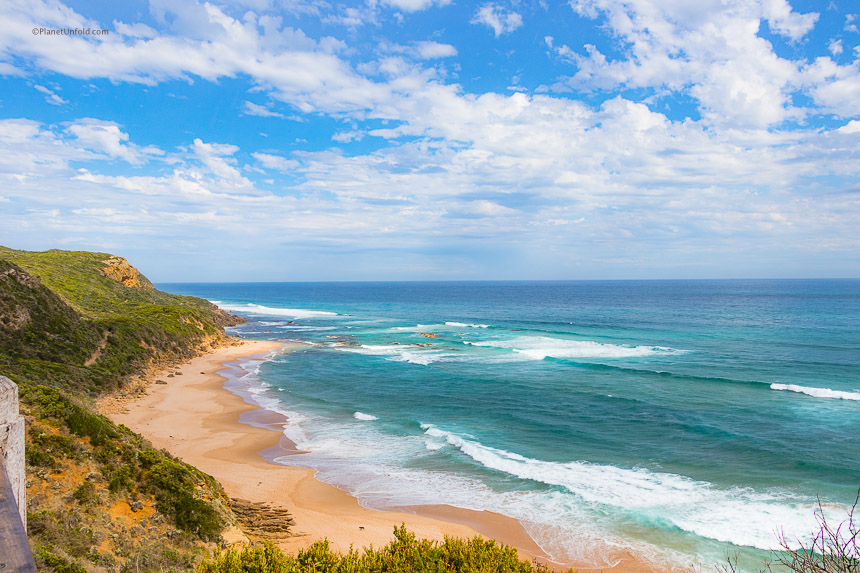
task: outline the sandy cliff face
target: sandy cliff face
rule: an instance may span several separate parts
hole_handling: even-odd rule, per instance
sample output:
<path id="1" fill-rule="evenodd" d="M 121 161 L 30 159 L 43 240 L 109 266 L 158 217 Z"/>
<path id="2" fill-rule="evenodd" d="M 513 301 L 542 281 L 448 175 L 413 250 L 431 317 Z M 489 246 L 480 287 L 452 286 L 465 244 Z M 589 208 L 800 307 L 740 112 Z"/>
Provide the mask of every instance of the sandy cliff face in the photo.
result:
<path id="1" fill-rule="evenodd" d="M 103 262 L 105 266 L 100 271 L 102 275 L 119 282 L 128 287 L 147 288 L 154 288 L 152 284 L 134 267 L 123 257 L 116 256 L 112 256 Z"/>

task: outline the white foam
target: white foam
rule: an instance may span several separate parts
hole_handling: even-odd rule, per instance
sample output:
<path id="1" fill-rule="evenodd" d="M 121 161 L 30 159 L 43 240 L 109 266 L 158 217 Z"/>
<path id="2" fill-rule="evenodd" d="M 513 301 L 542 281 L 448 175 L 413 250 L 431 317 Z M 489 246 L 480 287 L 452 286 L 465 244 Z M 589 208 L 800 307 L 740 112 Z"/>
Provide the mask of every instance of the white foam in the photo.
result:
<path id="1" fill-rule="evenodd" d="M 445 322 L 445 325 L 450 326 L 461 328 L 477 328 L 484 329 L 489 328 L 489 325 L 481 324 L 471 324 L 458 322 L 454 322 L 448 321 L 450 322 Z"/>
<path id="2" fill-rule="evenodd" d="M 730 508 L 727 502 L 736 491 L 690 507 L 675 502 L 667 491 L 660 504 L 631 509 L 623 506 L 624 495 L 618 495 L 623 509 L 609 512 L 599 503 L 583 503 L 582 499 L 566 490 L 532 491 L 521 489 L 496 492 L 479 479 L 446 471 L 403 468 L 404 463 L 438 455 L 439 450 L 460 438 L 486 448 L 473 440 L 424 424 L 425 436 L 394 436 L 381 431 L 374 425 L 348 425 L 313 417 L 308 419 L 307 437 L 296 435 L 294 425 L 290 424 L 285 431 L 307 454 L 274 460 L 291 465 L 304 465 L 318 470 L 317 478 L 350 492 L 363 506 L 378 509 L 417 505 L 447 504 L 467 509 L 493 511 L 519 520 L 536 542 L 553 558 L 559 561 L 589 563 L 595 567 L 609 567 L 619 548 L 643 554 L 666 555 L 666 551 L 643 542 L 617 536 L 613 515 L 621 514 L 637 520 L 642 514 L 670 527 L 675 526 L 706 537 L 768 548 L 776 547 L 774 532 L 776 526 L 784 524 L 787 536 L 807 534 L 811 518 L 798 525 L 796 517 L 806 509 L 781 504 L 767 493 L 758 501 L 750 491 Z M 552 463 L 519 456 L 521 465 L 534 465 L 536 474 L 551 469 Z M 594 485 L 599 486 L 606 469 L 620 469 L 595 465 Z M 678 475 L 682 482 L 698 483 Z M 508 453 L 508 457 L 517 460 L 517 455 Z M 620 488 L 613 475 L 611 481 Z"/>
<path id="3" fill-rule="evenodd" d="M 388 360 L 400 362 L 406 362 L 421 365 L 428 365 L 439 360 L 449 357 L 451 354 L 442 352 L 436 349 L 431 349 L 420 347 L 413 345 L 367 345 L 355 346 L 333 345 L 337 350 L 368 355 L 383 356 Z"/>
<path id="4" fill-rule="evenodd" d="M 402 464 L 437 455 L 438 450 L 448 445 L 444 440 L 421 435 L 395 436 L 383 431 L 375 425 L 342 423 L 315 416 L 307 416 L 300 420 L 291 416 L 284 432 L 306 453 L 300 456 L 287 456 L 273 461 L 290 465 L 302 465 L 317 470 L 316 477 L 351 493 L 365 507 L 380 509 L 418 505 L 446 504 L 472 510 L 490 510 L 517 519 L 547 554 L 562 562 L 576 561 L 604 568 L 613 564 L 605 557 L 613 546 L 631 548 L 634 543 L 619 537 L 603 524 L 605 517 L 584 512 L 573 500 L 573 496 L 562 492 L 494 491 L 479 479 L 447 471 L 405 468 Z M 647 544 L 636 543 L 638 549 L 648 551 Z"/>
<path id="5" fill-rule="evenodd" d="M 534 360 L 542 360 L 548 357 L 557 358 L 602 358 L 606 359 L 640 357 L 681 353 L 682 351 L 666 347 L 656 346 L 621 345 L 609 344 L 590 341 L 554 338 L 542 336 L 522 336 L 511 339 L 496 339 L 481 341 L 464 341 L 464 343 L 475 346 L 490 347 L 508 349 Z"/>
<path id="6" fill-rule="evenodd" d="M 304 309 L 282 308 L 269 307 L 252 303 L 240 304 L 231 304 L 219 303 L 218 305 L 221 309 L 234 312 L 273 316 L 284 316 L 301 319 L 309 318 L 330 317 L 340 316 L 337 313 L 324 311 Z"/>
<path id="7" fill-rule="evenodd" d="M 439 325 L 430 325 L 418 324 L 414 326 L 395 327 L 391 330 L 398 331 L 410 331 L 429 330 Z"/>
<path id="8" fill-rule="evenodd" d="M 484 445 L 475 440 L 425 424 L 425 434 L 435 438 L 443 438 L 482 466 L 524 479 L 562 487 L 594 507 L 611 506 L 634 512 L 656 521 L 669 522 L 684 530 L 706 538 L 769 550 L 780 548 L 774 532 L 781 527 L 789 540 L 806 539 L 816 527 L 814 500 L 798 499 L 779 491 L 758 492 L 744 488 L 719 489 L 706 482 L 675 474 L 655 472 L 642 468 L 628 469 L 585 462 L 553 462 L 535 459 Z"/>
<path id="9" fill-rule="evenodd" d="M 361 421 L 373 421 L 378 420 L 378 417 L 357 411 L 353 415 L 354 418 Z"/>
<path id="10" fill-rule="evenodd" d="M 839 391 L 826 388 L 808 387 L 791 384 L 781 384 L 775 383 L 770 385 L 771 390 L 777 390 L 788 391 L 805 394 L 813 397 L 820 398 L 847 400 L 852 400 L 856 401 L 860 400 L 860 392 Z"/>

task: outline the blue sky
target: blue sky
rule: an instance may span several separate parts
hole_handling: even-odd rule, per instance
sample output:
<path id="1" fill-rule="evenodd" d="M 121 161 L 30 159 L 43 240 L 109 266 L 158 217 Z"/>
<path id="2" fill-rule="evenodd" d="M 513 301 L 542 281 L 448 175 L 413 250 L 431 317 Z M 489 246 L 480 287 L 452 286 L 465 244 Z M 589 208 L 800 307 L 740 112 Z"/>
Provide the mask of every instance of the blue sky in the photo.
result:
<path id="1" fill-rule="evenodd" d="M 561 279 L 773 277 L 860 277 L 860 7 L 852 0 L 596 0 L 546 1 L 370 0 L 350 4 L 332 0 L 152 1 L 3 0 L 0 17 L 0 244 L 21 249 L 99 250 L 126 256 L 155 281 Z M 103 34 L 49 34 L 56 29 L 105 30 Z"/>

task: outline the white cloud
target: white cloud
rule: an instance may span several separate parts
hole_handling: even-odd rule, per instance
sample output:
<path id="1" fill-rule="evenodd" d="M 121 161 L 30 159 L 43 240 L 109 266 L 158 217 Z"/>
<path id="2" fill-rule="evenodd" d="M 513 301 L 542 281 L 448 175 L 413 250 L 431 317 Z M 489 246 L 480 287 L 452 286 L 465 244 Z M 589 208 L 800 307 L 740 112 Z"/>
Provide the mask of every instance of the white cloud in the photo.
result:
<path id="1" fill-rule="evenodd" d="M 813 12 L 802 14 L 793 11 L 791 7 L 786 0 L 762 0 L 763 15 L 769 22 L 772 30 L 789 38 L 795 41 L 799 40 L 804 36 L 813 28 L 819 17 L 819 14 Z"/>
<path id="2" fill-rule="evenodd" d="M 284 172 L 294 171 L 300 165 L 298 161 L 288 159 L 282 156 L 258 152 L 252 153 L 252 155 L 265 169 L 272 169 Z"/>
<path id="3" fill-rule="evenodd" d="M 386 88 L 356 74 L 349 65 L 333 53 L 343 47 L 343 43 L 328 37 L 314 42 L 298 31 L 275 26 L 271 19 L 250 13 L 241 21 L 232 18 L 211 4 L 195 5 L 183 1 L 154 3 L 153 10 L 164 22 L 188 36 L 163 35 L 153 38 L 128 39 L 118 35 L 102 36 L 60 36 L 47 39 L 31 35 L 30 31 L 37 22 L 41 26 L 100 28 L 98 23 L 88 21 L 63 5 L 12 0 L 0 6 L 0 58 L 8 62 L 27 61 L 41 68 L 79 79 L 103 78 L 154 85 L 170 79 L 191 80 L 194 76 L 208 80 L 246 74 L 262 85 L 273 88 L 279 98 L 303 111 L 362 109 L 370 108 L 374 99 L 384 96 Z"/>
<path id="4" fill-rule="evenodd" d="M 69 103 L 69 102 L 61 97 L 53 91 L 43 86 L 39 85 L 33 85 L 34 89 L 48 96 L 45 98 L 48 103 L 54 105 L 63 105 Z"/>
<path id="5" fill-rule="evenodd" d="M 842 40 L 832 39 L 828 44 L 828 49 L 835 57 L 843 53 L 843 49 Z"/>
<path id="6" fill-rule="evenodd" d="M 325 23 L 341 25 L 350 28 L 356 28 L 368 24 L 373 24 L 376 20 L 376 13 L 367 7 L 361 8 L 350 7 L 339 5 L 339 10 L 337 13 L 328 15 L 322 18 Z"/>
<path id="7" fill-rule="evenodd" d="M 795 108 L 790 96 L 803 85 L 802 69 L 806 62 L 788 60 L 778 56 L 770 43 L 758 35 L 762 20 L 767 20 L 774 31 L 798 41 L 813 27 L 818 17 L 816 13 L 800 14 L 793 12 L 785 0 L 763 0 L 759 2 L 706 0 L 694 3 L 671 0 L 660 2 L 652 0 L 572 0 L 571 5 L 579 15 L 589 18 L 605 17 L 608 25 L 626 46 L 624 57 L 611 61 L 594 46 L 586 46 L 585 55 L 563 45 L 550 46 L 558 56 L 575 64 L 579 70 L 565 82 L 574 89 L 661 88 L 688 93 L 698 100 L 701 112 L 712 123 L 756 128 L 777 124 L 787 119 L 802 117 L 808 111 Z"/>
<path id="8" fill-rule="evenodd" d="M 347 156 L 335 150 L 296 153 L 299 162 L 270 152 L 246 150 L 258 165 L 300 176 L 294 186 L 277 195 L 263 190 L 244 176 L 239 146 L 193 140 L 187 148 L 165 158 L 172 171 L 133 176 L 103 174 L 99 163 L 108 157 L 82 148 L 79 140 L 29 120 L 0 120 L 0 160 L 5 202 L 0 214 L 0 228 L 41 237 L 78 237 L 96 243 L 109 228 L 110 240 L 124 249 L 144 241 L 147 249 L 201 245 L 226 253 L 266 237 L 293 237 L 316 261 L 339 261 L 338 272 L 346 272 L 347 259 L 326 259 L 357 244 L 420 258 L 421 249 L 469 240 L 513 255 L 515 249 L 556 255 L 548 268 L 564 270 L 574 257 L 647 259 L 664 248 L 668 237 L 684 236 L 684 248 L 672 255 L 676 264 L 699 264 L 702 248 L 749 253 L 751 244 L 764 253 L 774 245 L 802 245 L 813 253 L 819 243 L 860 246 L 850 240 L 860 209 L 849 194 L 815 192 L 813 201 L 804 181 L 837 176 L 855 182 L 860 175 L 860 166 L 851 159 L 860 146 L 852 123 L 833 133 L 773 134 L 715 134 L 696 122 L 674 123 L 642 104 L 615 97 L 594 111 L 580 103 L 544 96 L 486 94 L 474 99 L 441 90 L 430 100 L 440 106 L 424 113 L 445 115 L 451 123 L 444 139 L 421 138 L 363 155 Z M 101 147 L 136 147 L 132 137 L 107 129 L 111 137 Z M 89 125 L 91 120 L 76 120 L 73 125 Z M 71 168 L 87 160 L 86 170 Z"/>
<path id="9" fill-rule="evenodd" d="M 346 143 L 354 141 L 360 141 L 365 137 L 365 132 L 361 131 L 353 130 L 338 132 L 332 135 L 331 139 L 338 142 L 342 143 Z"/>
<path id="10" fill-rule="evenodd" d="M 236 161 L 233 155 L 240 150 L 237 146 L 229 144 L 207 143 L 195 137 L 190 150 L 209 172 L 222 181 L 238 188 L 248 188 L 252 186 L 251 182 L 241 175 L 240 171 L 235 167 Z M 199 171 L 193 170 L 189 172 L 199 180 Z"/>
<path id="11" fill-rule="evenodd" d="M 840 66 L 828 57 L 820 57 L 803 70 L 803 79 L 807 88 L 817 103 L 829 111 L 843 117 L 856 117 L 858 113 L 857 101 L 860 101 L 860 59 L 848 65 Z"/>
<path id="12" fill-rule="evenodd" d="M 68 126 L 66 131 L 75 137 L 79 145 L 86 149 L 105 154 L 112 159 L 120 159 L 134 165 L 140 165 L 146 162 L 149 156 L 164 154 L 157 147 L 151 146 L 141 148 L 128 142 L 129 138 L 128 133 L 121 131 L 117 123 L 90 118 L 84 118 Z"/>
<path id="13" fill-rule="evenodd" d="M 851 121 L 837 129 L 836 131 L 840 133 L 849 134 L 860 133 L 860 121 L 856 120 L 851 120 Z"/>
<path id="14" fill-rule="evenodd" d="M 456 56 L 458 53 L 457 49 L 453 45 L 431 41 L 418 41 L 407 45 L 395 44 L 387 42 L 381 43 L 379 47 L 380 52 L 387 54 L 391 53 L 404 55 L 416 60 L 427 60 L 445 58 Z M 384 60 L 375 62 L 366 63 L 359 66 L 359 70 L 374 73 L 379 73 L 386 64 Z M 408 69 L 404 61 L 402 69 Z"/>
<path id="15" fill-rule="evenodd" d="M 384 4 L 397 9 L 407 12 L 412 12 L 421 11 L 435 5 L 438 6 L 444 6 L 450 4 L 451 0 L 383 0 Z"/>
<path id="16" fill-rule="evenodd" d="M 247 115 L 264 117 L 287 118 L 284 114 L 273 111 L 264 106 L 259 105 L 249 101 L 244 101 L 243 113 Z"/>
<path id="17" fill-rule="evenodd" d="M 475 24 L 483 24 L 493 29 L 495 37 L 510 33 L 523 25 L 522 16 L 518 13 L 506 10 L 497 4 L 491 2 L 483 5 L 478 9 L 471 22 Z"/>
<path id="18" fill-rule="evenodd" d="M 455 56 L 459 53 L 453 45 L 435 42 L 436 41 L 421 41 L 415 43 L 418 55 L 423 59 L 428 59 L 445 58 Z"/>
<path id="19" fill-rule="evenodd" d="M 158 34 L 156 30 L 142 23 L 127 24 L 121 21 L 113 20 L 114 28 L 117 33 L 132 38 L 155 38 Z"/>

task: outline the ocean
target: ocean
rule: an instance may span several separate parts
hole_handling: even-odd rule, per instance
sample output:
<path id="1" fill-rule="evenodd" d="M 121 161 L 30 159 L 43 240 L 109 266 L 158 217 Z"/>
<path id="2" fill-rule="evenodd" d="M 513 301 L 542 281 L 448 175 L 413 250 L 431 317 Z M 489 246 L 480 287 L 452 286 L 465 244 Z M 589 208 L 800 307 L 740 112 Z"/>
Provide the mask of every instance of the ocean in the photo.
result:
<path id="1" fill-rule="evenodd" d="M 554 561 L 606 567 L 625 549 L 653 559 L 711 566 L 735 551 L 750 571 L 778 547 L 780 530 L 793 545 L 817 528 L 818 499 L 829 521 L 843 521 L 860 488 L 860 280 L 693 280 L 689 281 L 641 281 L 165 284 L 158 287 L 173 293 L 201 296 L 249 321 L 228 331 L 246 338 L 301 342 L 299 349 L 247 365 L 246 389 L 260 406 L 287 415 L 286 436 L 307 452 L 281 462 L 318 469 L 317 477 L 351 493 L 365 506 L 378 509 L 433 504 L 491 510 L 517 519 Z"/>

